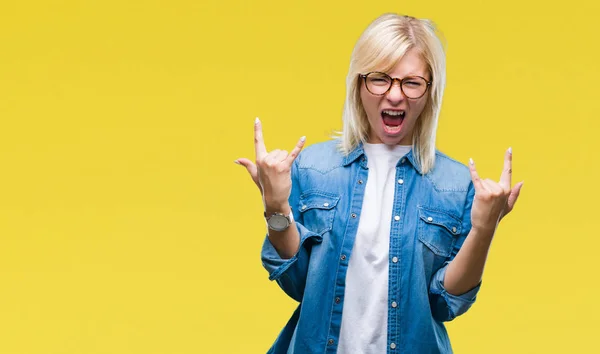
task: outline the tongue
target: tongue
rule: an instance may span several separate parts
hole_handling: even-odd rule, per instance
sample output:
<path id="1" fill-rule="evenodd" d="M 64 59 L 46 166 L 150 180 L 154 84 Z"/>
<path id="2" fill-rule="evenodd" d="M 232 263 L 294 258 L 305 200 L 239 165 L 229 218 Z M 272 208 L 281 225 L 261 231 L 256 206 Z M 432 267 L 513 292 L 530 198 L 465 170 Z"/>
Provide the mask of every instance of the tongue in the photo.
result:
<path id="1" fill-rule="evenodd" d="M 383 120 L 384 124 L 389 126 L 393 126 L 393 127 L 401 125 L 403 119 L 402 118 L 398 116 L 394 117 L 384 114 L 383 115 Z"/>

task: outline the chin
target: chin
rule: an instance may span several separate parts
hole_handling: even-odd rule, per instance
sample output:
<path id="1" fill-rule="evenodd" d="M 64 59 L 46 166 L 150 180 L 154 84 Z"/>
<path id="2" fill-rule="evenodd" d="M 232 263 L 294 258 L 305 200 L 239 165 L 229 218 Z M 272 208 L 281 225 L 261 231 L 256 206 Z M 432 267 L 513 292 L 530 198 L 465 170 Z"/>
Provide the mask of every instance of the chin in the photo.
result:
<path id="1" fill-rule="evenodd" d="M 399 136 L 388 136 L 387 134 L 383 134 L 379 136 L 379 140 L 384 144 L 392 146 L 395 145 L 401 145 L 399 144 L 405 145 L 409 145 L 407 144 L 402 144 L 402 141 L 406 139 L 405 138 L 404 134 Z"/>

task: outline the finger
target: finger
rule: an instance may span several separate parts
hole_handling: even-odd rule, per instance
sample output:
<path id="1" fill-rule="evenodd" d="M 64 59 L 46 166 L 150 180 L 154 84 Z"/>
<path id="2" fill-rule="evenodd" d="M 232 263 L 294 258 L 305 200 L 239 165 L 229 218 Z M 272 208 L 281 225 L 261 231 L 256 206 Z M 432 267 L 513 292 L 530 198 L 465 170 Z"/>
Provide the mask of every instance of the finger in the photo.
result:
<path id="1" fill-rule="evenodd" d="M 301 137 L 297 144 L 292 151 L 291 151 L 286 160 L 291 165 L 293 162 L 297 157 L 303 148 L 305 144 L 306 138 L 304 135 L 303 137 Z"/>
<path id="2" fill-rule="evenodd" d="M 264 158 L 263 161 L 267 166 L 271 166 L 279 162 L 279 160 L 277 160 L 278 155 L 282 152 L 280 151 L 282 150 L 276 149 L 267 154 Z"/>
<path id="3" fill-rule="evenodd" d="M 288 155 L 288 152 L 284 150 L 274 150 L 273 152 L 269 154 L 270 156 L 270 162 L 273 164 L 278 164 L 285 160 Z"/>
<path id="4" fill-rule="evenodd" d="M 508 211 L 512 210 L 520 194 L 521 189 L 524 183 L 523 181 L 518 183 L 517 183 L 513 189 L 512 189 L 507 201 Z"/>
<path id="5" fill-rule="evenodd" d="M 470 158 L 469 161 L 469 168 L 472 180 L 476 191 L 484 189 L 482 182 L 476 170 L 474 162 L 472 158 Z"/>
<path id="6" fill-rule="evenodd" d="M 235 162 L 240 165 L 245 167 L 250 175 L 255 184 L 260 188 L 258 178 L 258 171 L 257 167 L 253 162 L 248 159 L 244 158 L 241 158 L 234 161 Z"/>
<path id="7" fill-rule="evenodd" d="M 262 124 L 258 117 L 255 119 L 254 130 L 254 138 L 256 158 L 258 160 L 263 158 L 267 155 L 267 151 L 264 142 L 262 128 Z"/>
<path id="8" fill-rule="evenodd" d="M 490 179 L 486 179 L 482 181 L 485 188 L 492 193 L 495 194 L 499 195 L 503 193 L 503 191 L 502 186 L 501 186 L 496 182 Z"/>
<path id="9" fill-rule="evenodd" d="M 279 162 L 285 161 L 289 155 L 288 151 L 284 150 L 282 150 L 277 156 L 277 157 L 276 161 Z"/>
<path id="10" fill-rule="evenodd" d="M 511 183 L 512 177 L 512 148 L 509 147 L 505 153 L 504 164 L 503 170 L 500 179 L 500 184 L 501 184 L 503 188 L 507 189 L 507 190 L 511 188 L 512 182 Z"/>

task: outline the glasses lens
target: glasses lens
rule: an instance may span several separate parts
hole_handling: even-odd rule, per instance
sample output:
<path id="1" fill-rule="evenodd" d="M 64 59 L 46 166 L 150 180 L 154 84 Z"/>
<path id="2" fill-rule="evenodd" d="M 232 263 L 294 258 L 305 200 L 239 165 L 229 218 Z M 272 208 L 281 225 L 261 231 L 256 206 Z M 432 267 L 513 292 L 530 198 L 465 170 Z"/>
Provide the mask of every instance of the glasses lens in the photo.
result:
<path id="1" fill-rule="evenodd" d="M 373 72 L 368 74 L 365 79 L 366 81 L 366 86 L 368 90 L 372 93 L 376 95 L 381 95 L 387 92 L 390 87 L 391 83 L 390 77 L 382 73 Z"/>
<path id="2" fill-rule="evenodd" d="M 402 80 L 402 90 L 407 98 L 418 98 L 422 97 L 425 93 L 427 89 L 427 82 L 423 78 L 419 77 L 408 77 Z"/>

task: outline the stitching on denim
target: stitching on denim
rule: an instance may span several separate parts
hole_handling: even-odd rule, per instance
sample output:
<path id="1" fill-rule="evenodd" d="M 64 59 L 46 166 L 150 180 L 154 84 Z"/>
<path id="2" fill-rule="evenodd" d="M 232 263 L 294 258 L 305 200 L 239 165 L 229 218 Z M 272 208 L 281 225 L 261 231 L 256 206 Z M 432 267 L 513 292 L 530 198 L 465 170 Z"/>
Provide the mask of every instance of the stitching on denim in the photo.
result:
<path id="1" fill-rule="evenodd" d="M 424 221 L 419 216 L 417 224 L 417 239 L 427 247 L 433 252 L 435 256 L 441 257 L 445 257 L 447 260 L 452 254 L 452 250 L 456 242 L 456 235 L 454 235 L 444 226 L 439 225 L 435 224 L 430 224 Z M 433 225 L 436 227 L 441 227 L 445 229 L 449 233 L 452 240 L 451 243 L 449 252 L 447 253 L 437 247 L 426 239 L 424 235 L 425 231 L 424 230 L 424 225 Z M 421 206 L 419 205 L 416 207 L 418 208 Z"/>
<path id="2" fill-rule="evenodd" d="M 338 168 L 343 167 L 343 165 L 339 165 L 329 166 L 330 168 L 326 170 L 323 170 L 318 168 L 313 165 L 307 166 L 309 165 L 300 165 L 299 164 L 298 169 L 312 170 L 318 172 L 322 174 L 326 174 Z"/>
<path id="3" fill-rule="evenodd" d="M 437 192 L 464 192 L 468 191 L 468 188 L 465 189 L 461 188 L 443 188 L 439 187 L 431 177 L 428 173 L 427 175 L 424 176 L 430 181 L 434 188 Z"/>

